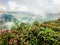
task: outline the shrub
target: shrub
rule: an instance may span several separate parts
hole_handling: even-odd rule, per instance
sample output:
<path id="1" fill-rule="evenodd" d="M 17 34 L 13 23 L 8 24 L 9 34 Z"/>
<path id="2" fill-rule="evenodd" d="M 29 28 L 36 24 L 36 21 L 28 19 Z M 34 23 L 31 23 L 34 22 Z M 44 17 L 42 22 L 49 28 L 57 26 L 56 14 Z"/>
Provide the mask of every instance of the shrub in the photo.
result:
<path id="1" fill-rule="evenodd" d="M 17 28 L 14 27 L 10 30 L 5 30 L 7 29 L 1 31 L 3 32 L 0 32 L 0 45 L 60 45 L 60 38 L 59 33 L 57 33 L 54 29 L 47 27 L 40 26 L 40 24 L 38 23 L 33 23 L 32 25 L 21 23 L 21 24 L 16 27 Z"/>

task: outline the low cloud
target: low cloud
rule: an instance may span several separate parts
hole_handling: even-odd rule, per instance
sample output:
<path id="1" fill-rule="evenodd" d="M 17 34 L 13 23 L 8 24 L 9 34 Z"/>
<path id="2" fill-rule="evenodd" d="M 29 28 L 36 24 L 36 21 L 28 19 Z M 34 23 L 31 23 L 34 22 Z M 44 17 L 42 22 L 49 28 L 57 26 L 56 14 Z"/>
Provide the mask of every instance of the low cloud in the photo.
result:
<path id="1" fill-rule="evenodd" d="M 5 5 L 4 7 L 5 4 L 3 5 L 2 5 L 4 1 L 3 0 L 1 5 L 0 3 L 0 11 L 2 10 L 6 10 L 10 11 L 8 10 L 13 11 L 29 11 L 35 14 L 35 15 L 42 16 L 44 18 L 46 18 L 46 13 L 56 13 L 60 12 L 60 0 L 9 0 L 6 2 L 6 1 L 4 2 L 7 3 L 6 7 Z M 2 9 L 2 7 L 3 7 L 3 8 Z"/>
<path id="2" fill-rule="evenodd" d="M 0 11 L 4 11 L 8 9 L 4 6 L 5 5 L 0 4 Z"/>

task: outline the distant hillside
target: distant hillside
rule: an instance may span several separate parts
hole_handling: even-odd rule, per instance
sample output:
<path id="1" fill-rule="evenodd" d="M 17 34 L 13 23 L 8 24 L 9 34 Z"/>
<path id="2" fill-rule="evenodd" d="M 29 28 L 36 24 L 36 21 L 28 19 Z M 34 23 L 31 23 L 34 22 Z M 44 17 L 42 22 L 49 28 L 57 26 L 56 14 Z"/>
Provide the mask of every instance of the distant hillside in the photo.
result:
<path id="1" fill-rule="evenodd" d="M 38 21 L 43 22 L 44 20 L 42 16 L 35 15 L 31 12 L 20 12 L 22 11 L 14 12 L 6 12 L 2 11 L 1 13 L 0 11 L 0 16 L 1 18 L 0 19 L 4 19 L 5 22 L 11 21 L 15 22 L 15 20 L 18 20 L 17 23 L 25 22 L 24 23 L 26 22 L 31 23 L 34 21 Z"/>
<path id="2" fill-rule="evenodd" d="M 1 19 L 4 19 L 1 21 L 6 22 L 12 22 L 17 23 L 19 21 L 11 14 L 3 14 L 1 17 Z"/>
<path id="3" fill-rule="evenodd" d="M 7 11 L 6 13 L 5 11 L 0 11 L 0 28 L 5 28 L 6 26 L 4 27 L 5 24 L 7 24 L 11 22 L 15 23 L 15 24 L 18 24 L 24 22 L 24 23 L 31 23 L 35 21 L 39 21 L 41 23 L 41 22 L 44 22 L 44 24 L 42 24 L 47 26 L 48 25 L 52 27 L 51 25 L 53 25 L 54 28 L 54 24 L 56 26 L 56 25 L 60 25 L 60 23 L 57 23 L 57 22 L 59 22 L 59 21 L 51 21 L 51 20 L 56 20 L 56 19 L 60 18 L 60 13 L 57 13 L 57 14 L 51 14 L 51 13 L 46 14 L 46 18 L 45 19 L 41 15 L 36 15 L 31 12 L 21 12 L 21 11 L 19 11 L 17 12 L 15 11 L 13 12 L 13 11 L 12 12 L 9 12 Z M 49 22 L 46 22 L 47 24 L 45 24 L 45 21 L 49 21 Z M 50 23 L 50 24 L 49 23 Z M 57 24 L 56 23 L 57 23 Z"/>
<path id="4" fill-rule="evenodd" d="M 45 18 L 40 15 L 36 15 L 31 12 L 27 12 L 17 11 L 9 11 L 11 12 L 5 11 L 7 12 L 3 11 L 0 11 L 0 17 L 4 18 L 5 21 L 9 20 L 7 21 L 11 21 L 11 19 L 15 20 L 15 19 L 19 21 L 19 23 L 22 22 L 31 22 L 32 23 L 34 21 L 41 21 L 39 22 L 48 21 L 55 20 L 60 18 L 60 13 L 53 14 L 51 13 L 46 13 L 45 17 L 46 15 L 46 18 Z M 6 16 L 3 16 L 4 15 Z M 5 20 L 5 19 L 6 19 L 7 20 Z"/>
<path id="5" fill-rule="evenodd" d="M 59 19 L 60 17 L 60 13 L 53 13 L 55 14 L 51 13 L 47 13 L 46 15 L 46 19 L 49 21 Z"/>

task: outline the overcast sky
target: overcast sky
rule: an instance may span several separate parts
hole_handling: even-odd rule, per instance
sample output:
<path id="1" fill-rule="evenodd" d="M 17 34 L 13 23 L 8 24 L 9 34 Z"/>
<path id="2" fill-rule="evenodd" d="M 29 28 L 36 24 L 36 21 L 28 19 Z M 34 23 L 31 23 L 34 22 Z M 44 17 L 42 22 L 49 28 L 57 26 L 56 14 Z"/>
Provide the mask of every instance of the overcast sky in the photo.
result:
<path id="1" fill-rule="evenodd" d="M 35 14 L 39 14 L 40 16 L 40 14 L 45 17 L 45 13 L 56 13 L 60 12 L 60 0 L 0 0 L 0 11 L 26 11 L 33 12 Z"/>

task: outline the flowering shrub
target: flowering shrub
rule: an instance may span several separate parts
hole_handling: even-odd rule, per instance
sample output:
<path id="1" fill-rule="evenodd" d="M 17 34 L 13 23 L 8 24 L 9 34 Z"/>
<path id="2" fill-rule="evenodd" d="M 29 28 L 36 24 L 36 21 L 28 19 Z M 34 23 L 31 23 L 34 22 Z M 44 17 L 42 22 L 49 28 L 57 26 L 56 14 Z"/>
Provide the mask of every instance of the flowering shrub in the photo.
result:
<path id="1" fill-rule="evenodd" d="M 10 30 L 3 29 L 0 33 L 0 45 L 60 45 L 60 35 L 59 37 L 60 33 L 58 31 L 58 33 L 53 29 L 52 28 L 47 26 L 48 27 L 42 26 L 38 23 L 34 22 L 36 23 L 31 24 L 33 25 L 27 24 L 25 24 L 23 23 L 19 25 L 15 28 L 11 27 L 13 28 Z"/>
<path id="2" fill-rule="evenodd" d="M 1 32 L 4 34 L 6 34 L 8 31 L 9 30 L 3 29 Z"/>

